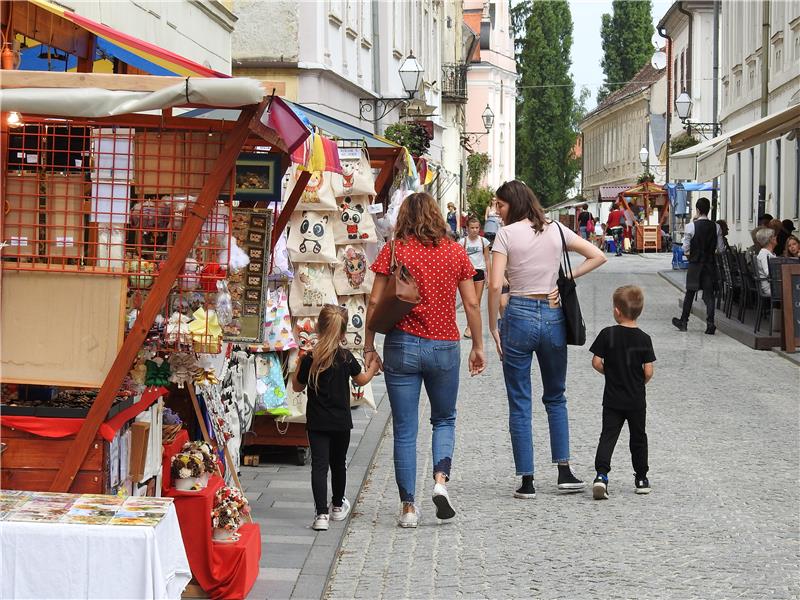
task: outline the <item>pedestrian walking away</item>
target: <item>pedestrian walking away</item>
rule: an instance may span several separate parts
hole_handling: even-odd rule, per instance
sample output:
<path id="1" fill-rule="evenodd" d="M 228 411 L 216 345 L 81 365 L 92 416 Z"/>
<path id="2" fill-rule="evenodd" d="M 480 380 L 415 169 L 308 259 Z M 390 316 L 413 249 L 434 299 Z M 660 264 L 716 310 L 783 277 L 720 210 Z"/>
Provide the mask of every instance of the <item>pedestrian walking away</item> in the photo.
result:
<path id="1" fill-rule="evenodd" d="M 606 225 L 606 231 L 613 237 L 615 245 L 615 256 L 622 256 L 623 246 L 623 238 L 625 218 L 624 213 L 621 207 L 621 202 L 618 202 L 609 214 Z"/>
<path id="2" fill-rule="evenodd" d="M 472 336 L 472 346 L 469 357 L 469 374 L 476 375 L 485 369 L 480 311 L 473 281 L 475 271 L 463 246 L 447 238 L 447 226 L 433 197 L 426 193 L 415 193 L 406 198 L 398 213 L 394 240 L 382 249 L 371 268 L 376 274 L 368 308 L 365 341 L 365 361 L 368 367 L 374 364 L 382 365 L 392 414 L 395 476 L 402 507 L 398 524 L 402 527 L 417 527 L 420 507 L 416 503 L 416 477 L 418 414 L 421 387 L 423 383 L 431 405 L 433 472 L 434 484 L 432 497 L 438 519 L 450 519 L 456 514 L 446 487 L 451 472 L 455 439 L 456 407 L 459 384 L 460 356 L 459 344 L 461 336 L 456 320 L 455 303 L 457 289 L 461 296 Z M 392 250 L 400 264 L 410 272 L 417 284 L 421 300 L 385 337 L 383 360 L 375 352 L 374 340 L 375 332 L 370 329 L 369 323 L 392 273 Z"/>
<path id="3" fill-rule="evenodd" d="M 643 311 L 644 297 L 641 288 L 630 284 L 616 289 L 613 295 L 613 315 L 617 325 L 604 328 L 598 335 L 590 349 L 593 354 L 592 365 L 595 370 L 604 375 L 605 383 L 602 405 L 602 428 L 595 459 L 596 476 L 592 488 L 594 500 L 607 499 L 612 454 L 624 423 L 628 423 L 635 490 L 636 494 L 646 494 L 650 492 L 648 456 L 648 441 L 646 431 L 646 385 L 653 376 L 653 363 L 656 359 L 650 336 L 638 328 L 637 320 Z"/>
<path id="4" fill-rule="evenodd" d="M 496 207 L 496 200 L 492 198 L 492 201 L 487 205 L 484 216 L 484 236 L 488 239 L 491 244 L 494 241 L 496 234 L 499 229 L 503 224 Z"/>
<path id="5" fill-rule="evenodd" d="M 490 243 L 485 237 L 480 236 L 480 221 L 475 217 L 471 217 L 468 222 L 468 234 L 460 242 L 464 248 L 476 272 L 473 278 L 478 305 L 482 304 L 481 303 L 485 282 L 488 278 L 490 273 L 490 255 L 489 251 Z M 471 333 L 468 325 L 464 332 L 464 338 L 471 338 Z"/>
<path id="6" fill-rule="evenodd" d="M 581 237 L 588 240 L 594 232 L 594 219 L 592 213 L 588 211 L 588 205 L 584 204 L 581 208 L 581 212 L 578 216 L 578 229 Z"/>
<path id="7" fill-rule="evenodd" d="M 715 290 L 718 284 L 715 266 L 715 252 L 724 252 L 724 243 L 721 228 L 718 224 L 709 220 L 710 202 L 705 196 L 696 201 L 696 213 L 694 221 L 686 225 L 683 242 L 683 251 L 689 262 L 686 277 L 686 290 L 680 318 L 672 318 L 672 324 L 681 332 L 687 331 L 690 312 L 697 291 L 702 290 L 706 311 L 706 334 L 712 335 L 716 332 L 715 319 Z"/>
<path id="8" fill-rule="evenodd" d="M 353 427 L 350 406 L 350 378 L 359 386 L 367 385 L 378 371 L 380 365 L 374 362 L 363 371 L 350 351 L 340 346 L 346 334 L 348 319 L 347 311 L 343 306 L 325 305 L 320 312 L 317 323 L 318 340 L 313 350 L 303 357 L 292 381 L 294 392 L 301 392 L 308 387 L 307 426 L 311 455 L 312 490 L 315 504 L 315 517 L 311 528 L 322 532 L 329 528 L 329 520 L 342 521 L 349 515 L 350 503 L 344 496 L 346 485 L 346 456 L 350 441 L 350 431 Z M 329 469 L 331 473 L 332 497 L 329 510 L 327 498 L 327 481 Z"/>
<path id="9" fill-rule="evenodd" d="M 542 398 L 548 418 L 552 462 L 558 464 L 558 489 L 565 492 L 579 491 L 585 487 L 584 482 L 575 476 L 570 467 L 569 429 L 565 390 L 567 363 L 566 327 L 556 285 L 562 253 L 562 229 L 567 249 L 583 255 L 586 260 L 572 269 L 573 277 L 582 276 L 607 262 L 601 250 L 571 231 L 545 218 L 544 211 L 532 190 L 521 181 L 509 181 L 500 186 L 496 193 L 499 213 L 506 224 L 498 233 L 492 251 L 492 270 L 489 289 L 489 328 L 501 358 L 509 406 L 509 423 L 516 474 L 522 477 L 522 483 L 513 496 L 520 498 L 535 498 L 532 414 L 531 366 L 534 353 L 540 367 L 543 390 Z M 498 314 L 504 272 L 509 282 L 510 298 L 498 330 Z"/>

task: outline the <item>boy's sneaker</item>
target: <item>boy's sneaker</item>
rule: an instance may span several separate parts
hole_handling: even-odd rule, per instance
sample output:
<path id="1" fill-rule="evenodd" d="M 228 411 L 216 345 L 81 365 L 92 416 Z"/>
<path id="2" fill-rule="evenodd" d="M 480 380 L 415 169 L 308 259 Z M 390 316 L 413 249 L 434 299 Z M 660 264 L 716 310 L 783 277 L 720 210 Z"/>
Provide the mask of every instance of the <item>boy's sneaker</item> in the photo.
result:
<path id="1" fill-rule="evenodd" d="M 346 519 L 351 509 L 351 506 L 349 502 L 346 498 L 343 498 L 342 506 L 338 507 L 332 505 L 330 512 L 330 520 L 335 521 L 342 521 Z"/>
<path id="2" fill-rule="evenodd" d="M 312 525 L 312 529 L 316 531 L 325 531 L 329 529 L 329 514 L 318 514 L 315 518 Z"/>
<path id="3" fill-rule="evenodd" d="M 436 507 L 436 516 L 438 519 L 445 520 L 453 518 L 455 516 L 455 512 L 450 502 L 449 496 L 446 487 L 440 483 L 435 483 L 433 490 L 432 499 Z"/>
<path id="4" fill-rule="evenodd" d="M 647 477 L 641 477 L 635 476 L 635 494 L 650 494 L 651 490 L 649 481 Z"/>
<path id="5" fill-rule="evenodd" d="M 524 499 L 530 499 L 535 498 L 536 494 L 534 484 L 534 480 L 532 476 L 523 476 L 522 481 L 521 487 L 516 490 L 513 494 L 515 498 Z"/>
<path id="6" fill-rule="evenodd" d="M 419 518 L 419 510 L 415 503 L 413 506 L 413 510 L 409 512 L 405 512 L 406 502 L 401 509 L 400 517 L 398 521 L 398 525 L 403 528 L 416 528 L 418 524 Z"/>
<path id="7" fill-rule="evenodd" d="M 558 465 L 558 489 L 559 491 L 568 493 L 582 491 L 585 487 L 585 482 L 577 478 L 569 465 Z"/>
<path id="8" fill-rule="evenodd" d="M 595 500 L 608 499 L 608 477 L 604 474 L 598 473 L 596 477 L 593 482 L 593 497 Z"/>

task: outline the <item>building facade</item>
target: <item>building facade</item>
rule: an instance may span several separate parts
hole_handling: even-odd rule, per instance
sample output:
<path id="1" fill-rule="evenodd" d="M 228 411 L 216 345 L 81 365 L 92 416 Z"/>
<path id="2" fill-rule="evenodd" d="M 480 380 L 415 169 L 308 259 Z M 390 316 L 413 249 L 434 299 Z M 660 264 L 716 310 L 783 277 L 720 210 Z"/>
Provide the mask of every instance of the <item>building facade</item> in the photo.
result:
<path id="1" fill-rule="evenodd" d="M 469 98 L 466 108 L 466 132 L 485 132 L 483 114 L 488 105 L 494 115 L 494 123 L 486 135 L 475 136 L 467 142 L 469 151 L 488 153 L 490 160 L 489 169 L 482 184 L 494 188 L 515 177 L 515 132 L 516 84 L 517 76 L 513 33 L 508 2 L 483 0 L 466 0 L 464 6 L 464 21 L 479 38 L 479 47 L 475 49 L 471 57 L 467 80 Z"/>
<path id="2" fill-rule="evenodd" d="M 723 132 L 731 131 L 800 103 L 800 0 L 773 0 L 758 2 L 742 2 L 727 0 L 722 2 L 720 30 L 720 120 Z M 786 135 L 728 156 L 721 188 L 721 217 L 729 222 L 731 243 L 750 244 L 750 231 L 755 227 L 759 213 L 766 212 L 780 219 L 793 219 L 796 228 L 800 226 L 800 134 L 796 129 Z M 763 206 L 759 210 L 759 195 L 763 200 Z"/>
<path id="3" fill-rule="evenodd" d="M 625 87 L 615 91 L 585 117 L 580 126 L 583 143 L 582 194 L 594 207 L 594 214 L 603 217 L 608 211 L 609 204 L 598 205 L 614 197 L 601 197 L 603 188 L 624 188 L 634 186 L 641 175 L 648 169 L 654 176 L 656 183 L 663 184 L 665 180 L 665 166 L 660 163 L 659 156 L 665 156 L 666 130 L 666 69 L 658 70 L 647 64 Z M 648 149 L 648 158 L 643 165 L 640 154 L 643 147 Z"/>
<path id="4" fill-rule="evenodd" d="M 461 0 L 411 0 L 389 4 L 374 0 L 323 0 L 315 2 L 234 0 L 233 9 L 239 20 L 233 39 L 234 74 L 285 83 L 288 98 L 351 125 L 380 135 L 390 124 L 403 120 L 431 121 L 433 134 L 429 155 L 441 178 L 431 190 L 441 197 L 458 198 L 458 186 L 448 185 L 457 175 L 462 156 L 458 134 L 464 120 L 455 106 L 442 100 L 443 64 L 463 62 L 461 27 L 463 18 Z M 384 113 L 381 98 L 406 98 L 398 69 L 412 51 L 424 70 L 421 83 L 414 99 L 406 103 L 392 103 L 392 108 Z M 281 35 L 264 35 L 268 31 L 279 31 Z"/>

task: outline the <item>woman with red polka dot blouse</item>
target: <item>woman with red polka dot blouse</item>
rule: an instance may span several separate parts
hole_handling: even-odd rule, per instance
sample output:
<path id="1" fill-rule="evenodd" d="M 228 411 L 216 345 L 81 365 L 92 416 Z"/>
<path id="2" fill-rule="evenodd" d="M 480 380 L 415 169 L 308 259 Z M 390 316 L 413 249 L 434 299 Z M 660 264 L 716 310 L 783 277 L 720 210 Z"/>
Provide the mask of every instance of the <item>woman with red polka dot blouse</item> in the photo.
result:
<path id="1" fill-rule="evenodd" d="M 365 357 L 368 369 L 374 360 L 382 364 L 393 418 L 395 475 L 403 507 L 399 521 L 400 527 L 417 527 L 418 511 L 415 502 L 416 462 L 416 445 L 420 391 L 423 383 L 431 404 L 432 443 L 434 488 L 432 497 L 438 519 L 449 519 L 455 515 L 445 484 L 449 480 L 455 437 L 456 403 L 459 381 L 460 355 L 460 331 L 456 322 L 456 290 L 460 292 L 470 331 L 481 332 L 480 309 L 472 279 L 475 271 L 463 247 L 447 237 L 448 227 L 434 199 L 428 193 L 415 193 L 405 199 L 399 210 L 394 240 L 382 249 L 371 268 L 376 274 L 367 314 L 367 323 L 387 283 L 390 272 L 392 243 L 395 247 L 396 260 L 408 269 L 417 283 L 421 298 L 420 303 L 385 336 L 383 362 L 374 349 L 374 332 L 366 328 Z M 469 362 L 470 375 L 476 375 L 485 369 L 482 335 L 473 335 Z"/>

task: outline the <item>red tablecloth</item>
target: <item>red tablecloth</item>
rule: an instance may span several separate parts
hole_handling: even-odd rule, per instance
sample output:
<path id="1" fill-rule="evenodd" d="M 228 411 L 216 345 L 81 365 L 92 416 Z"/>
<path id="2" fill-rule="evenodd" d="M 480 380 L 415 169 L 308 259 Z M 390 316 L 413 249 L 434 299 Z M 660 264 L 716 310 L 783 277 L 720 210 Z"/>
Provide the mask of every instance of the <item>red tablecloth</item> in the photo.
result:
<path id="1" fill-rule="evenodd" d="M 43 437 L 60 438 L 76 435 L 86 419 L 4 415 L 0 415 L 0 424 L 12 428 Z M 153 387 L 147 389 L 143 392 L 139 401 L 116 415 L 102 424 L 99 429 L 100 435 L 107 441 L 112 441 L 117 431 L 128 421 L 134 418 L 153 404 L 159 398 L 169 391 L 163 387 Z"/>
<path id="2" fill-rule="evenodd" d="M 212 598 L 230 600 L 245 598 L 255 582 L 259 571 L 259 563 L 261 555 L 261 540 L 260 529 L 257 524 L 242 525 L 240 529 L 241 539 L 232 545 L 212 541 L 211 511 L 216 490 L 224 484 L 220 477 L 213 476 L 204 490 L 193 492 L 176 490 L 172 488 L 165 491 L 164 495 L 174 497 L 184 543 L 192 572 L 200 585 Z"/>

